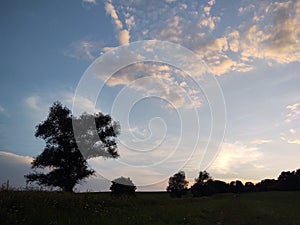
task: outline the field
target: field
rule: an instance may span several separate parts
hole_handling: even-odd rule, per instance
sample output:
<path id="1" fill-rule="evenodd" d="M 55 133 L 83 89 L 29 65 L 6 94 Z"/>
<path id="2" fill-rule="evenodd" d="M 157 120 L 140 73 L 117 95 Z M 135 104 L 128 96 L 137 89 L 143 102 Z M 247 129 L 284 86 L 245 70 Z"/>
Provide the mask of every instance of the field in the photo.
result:
<path id="1" fill-rule="evenodd" d="M 216 195 L 211 197 L 194 198 L 188 197 L 177 199 L 170 198 L 167 193 L 137 193 L 135 197 L 113 197 L 108 193 L 85 193 L 81 194 L 38 192 L 19 192 L 5 191 L 0 193 L 0 224 L 3 225 L 68 225 L 92 225 L 96 224 L 107 225 L 114 224 L 127 225 L 159 224 L 164 225 L 168 224 L 173 225 L 179 224 L 186 225 L 206 225 L 210 224 L 219 225 L 295 225 L 300 224 L 300 192 L 276 192 L 233 194 Z"/>

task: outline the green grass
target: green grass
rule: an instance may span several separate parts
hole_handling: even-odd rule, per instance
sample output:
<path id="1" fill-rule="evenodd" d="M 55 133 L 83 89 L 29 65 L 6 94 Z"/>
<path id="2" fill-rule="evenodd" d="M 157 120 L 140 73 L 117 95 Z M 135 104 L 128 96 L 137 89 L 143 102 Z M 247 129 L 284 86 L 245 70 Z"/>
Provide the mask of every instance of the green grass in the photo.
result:
<path id="1" fill-rule="evenodd" d="M 217 195 L 210 197 L 195 198 L 187 197 L 176 199 L 170 198 L 167 193 L 139 193 L 134 197 L 111 197 L 109 193 L 89 193 L 79 194 L 40 192 L 16 192 L 9 191 L 5 192 L 0 192 L 0 225 L 24 224 L 33 225 L 90 225 L 97 224 L 101 225 L 118 224 L 127 225 L 159 224 L 164 225 L 168 224 L 173 225 L 179 224 L 186 225 L 204 225 L 208 224 L 221 225 L 300 225 L 300 192 L 277 192 L 255 193 L 248 193 L 236 195 L 232 194 Z"/>

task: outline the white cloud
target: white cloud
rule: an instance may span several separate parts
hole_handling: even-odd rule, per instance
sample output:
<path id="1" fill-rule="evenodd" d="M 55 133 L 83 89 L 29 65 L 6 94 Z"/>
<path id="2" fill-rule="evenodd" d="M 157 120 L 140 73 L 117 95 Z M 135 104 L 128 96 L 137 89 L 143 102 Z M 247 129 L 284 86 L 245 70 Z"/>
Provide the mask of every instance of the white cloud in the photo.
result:
<path id="1" fill-rule="evenodd" d="M 120 45 L 130 44 L 129 43 L 130 39 L 130 35 L 129 31 L 125 29 L 126 30 L 121 30 L 119 33 L 119 41 Z"/>
<path id="2" fill-rule="evenodd" d="M 95 0 L 81 0 L 85 3 L 88 3 L 96 5 L 97 3 L 97 1 Z"/>
<path id="3" fill-rule="evenodd" d="M 300 144 L 300 138 L 292 140 L 288 140 L 288 143 L 293 144 Z"/>
<path id="4" fill-rule="evenodd" d="M 141 92 L 146 96 L 158 96 L 169 101 L 172 104 L 177 107 L 185 107 L 189 108 L 198 107 L 201 105 L 201 101 L 199 97 L 199 92 L 196 91 L 184 81 L 177 81 L 178 76 L 182 75 L 178 69 L 172 68 L 166 65 L 159 65 L 151 63 L 136 63 L 122 69 L 112 76 L 106 82 L 107 85 L 111 87 L 119 85 L 123 85 L 136 91 Z M 104 80 L 106 78 L 100 78 Z"/>
<path id="5" fill-rule="evenodd" d="M 259 148 L 255 147 L 250 147 L 245 145 L 238 142 L 233 143 L 223 143 L 219 154 L 216 159 L 210 167 L 209 170 L 213 173 L 221 174 L 234 173 L 238 174 L 243 172 L 243 167 L 248 167 L 259 168 L 262 166 L 258 164 L 258 160 L 262 157 L 262 153 L 260 152 Z"/>
<path id="6" fill-rule="evenodd" d="M 249 58 L 253 57 L 261 59 L 271 59 L 278 63 L 288 63 L 298 61 L 300 61 L 300 44 L 299 46 L 300 28 L 299 24 L 300 18 L 300 1 L 288 1 L 280 3 L 277 2 L 271 3 L 267 6 L 267 14 L 265 11 L 261 11 L 259 15 L 254 15 L 261 20 L 253 19 L 254 23 L 257 22 L 257 24 L 253 24 L 245 27 L 245 31 L 241 40 L 242 51 L 242 55 Z M 274 23 L 270 24 L 270 19 Z M 268 21 L 265 24 L 264 21 Z"/>
<path id="7" fill-rule="evenodd" d="M 110 15 L 113 20 L 114 23 L 119 30 L 123 29 L 123 25 L 119 18 L 115 9 L 111 2 L 105 2 L 105 7 L 106 13 Z"/>
<path id="8" fill-rule="evenodd" d="M 8 152 L 4 152 L 0 151 L 0 185 L 8 180 L 9 180 L 9 182 L 12 186 L 17 187 L 25 186 L 25 182 L 24 175 L 29 173 L 30 171 L 30 163 L 32 162 L 33 158 L 28 156 L 22 156 L 18 155 Z"/>
<path id="9" fill-rule="evenodd" d="M 289 111 L 288 112 L 286 115 L 286 119 L 284 120 L 288 123 L 292 122 L 296 122 L 296 123 L 300 124 L 300 103 L 294 103 L 296 104 L 289 105 L 285 108 Z"/>
<path id="10" fill-rule="evenodd" d="M 76 95 L 75 97 L 74 93 L 70 92 L 67 92 L 63 94 L 62 98 L 62 102 L 70 107 L 71 110 L 73 103 L 77 104 L 76 105 L 76 109 L 75 109 L 78 114 L 81 114 L 85 112 L 90 114 L 94 114 L 94 112 L 101 112 L 101 110 L 97 108 L 96 107 L 94 102 L 86 97 L 80 95 Z"/>
<path id="11" fill-rule="evenodd" d="M 269 139 L 257 139 L 253 141 L 250 143 L 260 145 L 263 144 L 270 143 L 273 141 Z"/>
<path id="12" fill-rule="evenodd" d="M 40 111 L 43 107 L 41 105 L 41 98 L 39 96 L 35 95 L 34 96 L 30 96 L 26 98 L 25 99 L 24 101 L 27 106 L 34 110 Z"/>
<path id="13" fill-rule="evenodd" d="M 0 113 L 5 113 L 7 111 L 4 109 L 5 108 L 0 105 Z"/>
<path id="14" fill-rule="evenodd" d="M 105 3 L 105 7 L 106 13 L 110 15 L 117 29 L 117 33 L 118 40 L 120 45 L 128 44 L 130 40 L 130 29 L 135 26 L 134 16 L 130 15 L 129 13 L 125 14 L 126 19 L 125 20 L 125 24 L 127 25 L 128 29 L 123 29 L 124 26 L 117 13 L 117 11 L 112 3 L 113 2 L 106 1 Z"/>
<path id="15" fill-rule="evenodd" d="M 76 41 L 75 41 L 71 43 L 69 49 L 65 51 L 64 52 L 65 55 L 71 57 L 81 59 L 87 59 L 92 61 L 93 60 L 99 55 L 102 45 L 102 43 L 100 42 L 92 41 L 88 39 L 84 39 Z"/>
<path id="16" fill-rule="evenodd" d="M 288 131 L 292 134 L 295 134 L 296 132 L 296 130 L 295 129 L 291 129 Z"/>

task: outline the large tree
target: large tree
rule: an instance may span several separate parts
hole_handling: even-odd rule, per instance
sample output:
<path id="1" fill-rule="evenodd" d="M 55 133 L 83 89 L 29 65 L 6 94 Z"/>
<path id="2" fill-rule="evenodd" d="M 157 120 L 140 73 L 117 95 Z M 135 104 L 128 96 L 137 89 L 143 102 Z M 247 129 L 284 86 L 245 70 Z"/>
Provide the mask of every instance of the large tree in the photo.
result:
<path id="1" fill-rule="evenodd" d="M 86 161 L 87 158 L 102 156 L 108 158 L 117 158 L 119 155 L 117 149 L 116 138 L 119 133 L 120 128 L 117 122 L 114 122 L 110 116 L 100 113 L 93 115 L 85 113 L 78 117 L 73 116 L 67 107 L 63 107 L 60 102 L 55 102 L 50 108 L 48 118 L 36 126 L 35 137 L 45 139 L 46 145 L 42 153 L 35 158 L 32 163 L 32 169 L 47 169 L 42 172 L 36 171 L 25 176 L 27 182 L 36 182 L 40 185 L 60 187 L 64 191 L 72 192 L 75 185 L 80 181 L 94 174 L 96 172 L 89 168 Z M 76 130 L 76 139 L 73 131 Z M 45 171 L 51 171 L 48 173 L 42 173 Z"/>

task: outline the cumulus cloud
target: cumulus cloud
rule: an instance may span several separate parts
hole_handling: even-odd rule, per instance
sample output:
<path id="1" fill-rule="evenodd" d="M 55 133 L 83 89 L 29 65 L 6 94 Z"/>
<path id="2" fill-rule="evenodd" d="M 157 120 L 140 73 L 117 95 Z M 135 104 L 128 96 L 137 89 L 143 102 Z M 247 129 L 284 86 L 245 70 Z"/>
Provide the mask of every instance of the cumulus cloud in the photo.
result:
<path id="1" fill-rule="evenodd" d="M 30 171 L 30 163 L 32 162 L 33 158 L 28 156 L 21 156 L 13 153 L 0 151 L 0 185 L 8 180 L 9 180 L 9 182 L 12 186 L 17 187 L 25 186 L 25 182 L 24 175 L 29 173 Z"/>
<path id="2" fill-rule="evenodd" d="M 123 29 L 123 25 L 121 21 L 118 16 L 116 11 L 115 8 L 111 2 L 105 2 L 105 7 L 106 13 L 110 15 L 113 20 L 114 23 L 119 30 Z"/>
<path id="3" fill-rule="evenodd" d="M 250 147 L 238 142 L 234 142 L 236 143 L 223 143 L 219 154 L 216 159 L 210 167 L 209 170 L 213 173 L 221 174 L 232 173 L 236 173 L 236 174 L 243 170 L 244 167 L 260 168 L 261 166 L 258 162 L 258 160 L 262 157 L 262 153 L 260 152 L 259 148 L 255 147 Z"/>
<path id="4" fill-rule="evenodd" d="M 120 45 L 129 44 L 130 38 L 130 34 L 128 30 L 121 30 L 119 33 L 119 41 Z"/>
<path id="5" fill-rule="evenodd" d="M 91 61 L 95 59 L 99 55 L 102 45 L 102 43 L 100 42 L 92 41 L 88 39 L 83 39 L 81 40 L 75 41 L 71 43 L 69 49 L 65 50 L 64 53 L 67 56 L 80 59 L 86 59 Z"/>
<path id="6" fill-rule="evenodd" d="M 88 113 L 93 114 L 96 112 L 101 112 L 101 110 L 96 107 L 96 103 L 87 97 L 79 95 L 75 95 L 74 93 L 70 92 L 65 92 L 62 97 L 62 102 L 67 105 L 68 105 L 71 110 L 73 103 L 76 104 L 76 113 L 81 114 L 85 112 Z M 74 111 L 73 113 L 75 113 Z"/>
<path id="7" fill-rule="evenodd" d="M 32 95 L 34 96 L 30 96 L 24 99 L 25 104 L 30 108 L 34 110 L 37 110 L 38 111 L 42 109 L 41 102 L 41 98 L 37 95 Z"/>
<path id="8" fill-rule="evenodd" d="M 105 3 L 105 7 L 106 13 L 110 15 L 116 27 L 118 34 L 118 40 L 120 45 L 128 44 L 130 40 L 130 34 L 129 30 L 135 25 L 134 21 L 134 17 L 127 13 L 125 16 L 127 15 L 127 17 L 125 20 L 125 24 L 127 25 L 128 29 L 124 29 L 123 23 L 122 22 L 119 17 L 117 13 L 117 11 L 111 1 L 106 1 Z"/>
<path id="9" fill-rule="evenodd" d="M 164 64 L 142 63 L 136 63 L 122 69 L 112 76 L 106 81 L 106 85 L 113 87 L 119 85 L 123 85 L 136 91 L 142 92 L 146 96 L 158 96 L 163 99 L 167 100 L 176 107 L 198 107 L 201 105 L 201 101 L 199 97 L 199 91 L 193 89 L 195 88 L 186 82 L 184 79 L 185 74 L 181 71 Z"/>
<path id="10" fill-rule="evenodd" d="M 261 18 L 258 24 L 252 24 L 244 29 L 244 35 L 241 39 L 242 53 L 243 56 L 249 58 L 253 57 L 261 59 L 271 59 L 280 64 L 300 61 L 300 47 L 299 43 L 300 31 L 299 25 L 300 17 L 300 1 L 298 0 L 297 1 L 275 2 L 270 3 L 266 8 L 266 11 L 261 11 L 259 15 L 255 15 L 255 17 Z M 253 19 L 254 23 L 258 21 L 258 19 Z M 269 23 L 271 19 L 272 24 Z"/>
<path id="11" fill-rule="evenodd" d="M 203 60 L 207 61 L 212 71 L 217 75 L 227 74 L 234 71 L 241 73 L 252 71 L 255 67 L 253 63 L 253 59 L 271 61 L 277 63 L 287 63 L 300 61 L 300 47 L 299 43 L 300 33 L 300 1 L 272 2 L 257 2 L 241 6 L 236 14 L 238 16 L 247 18 L 252 16 L 252 20 L 241 19 L 241 22 L 234 27 L 226 27 L 224 33 L 212 36 L 208 35 L 215 30 L 218 24 L 223 18 L 223 14 L 215 15 L 212 9 L 216 3 L 212 0 L 204 4 L 200 2 L 187 3 L 183 3 L 179 1 L 166 1 L 164 2 L 152 1 L 121 2 L 123 3 L 108 1 L 106 3 L 106 11 L 112 18 L 117 30 L 117 36 L 120 44 L 125 44 L 131 41 L 150 39 L 155 39 L 171 41 L 182 45 L 191 49 L 201 56 L 203 56 Z M 139 9 L 147 7 L 147 11 Z M 123 23 L 120 18 L 125 18 Z"/>

